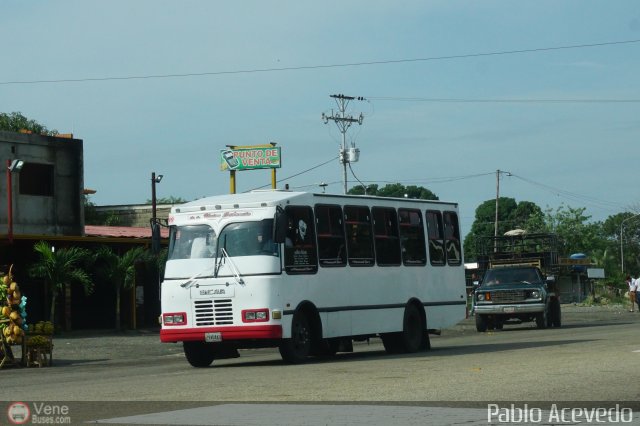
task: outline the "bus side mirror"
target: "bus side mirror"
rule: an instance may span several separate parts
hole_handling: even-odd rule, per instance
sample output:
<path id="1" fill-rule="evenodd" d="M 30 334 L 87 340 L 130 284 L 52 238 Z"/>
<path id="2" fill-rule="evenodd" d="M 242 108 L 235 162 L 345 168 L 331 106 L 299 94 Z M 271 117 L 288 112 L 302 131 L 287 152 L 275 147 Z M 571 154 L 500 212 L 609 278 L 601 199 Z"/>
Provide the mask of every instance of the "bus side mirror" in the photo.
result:
<path id="1" fill-rule="evenodd" d="M 273 241 L 276 243 L 284 243 L 286 239 L 286 235 L 288 228 L 288 222 L 287 217 L 283 209 L 279 205 L 276 209 L 274 220 L 274 230 Z"/>

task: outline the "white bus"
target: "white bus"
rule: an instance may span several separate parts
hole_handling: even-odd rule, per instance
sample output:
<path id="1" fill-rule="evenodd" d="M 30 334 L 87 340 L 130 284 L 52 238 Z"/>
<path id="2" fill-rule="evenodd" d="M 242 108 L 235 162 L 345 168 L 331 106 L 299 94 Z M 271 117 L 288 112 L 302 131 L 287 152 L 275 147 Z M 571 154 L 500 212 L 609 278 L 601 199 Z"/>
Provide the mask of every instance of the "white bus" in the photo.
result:
<path id="1" fill-rule="evenodd" d="M 413 352 L 430 349 L 429 332 L 452 326 L 465 317 L 466 297 L 457 204 L 413 199 L 334 195 L 270 190 L 205 198 L 172 208 L 169 218 L 170 234 L 168 258 L 161 290 L 161 342 L 182 342 L 187 360 L 193 367 L 207 367 L 216 359 L 237 355 L 237 348 L 278 347 L 285 362 L 298 363 L 313 355 L 332 355 L 339 351 L 352 351 L 352 341 L 380 336 L 387 353 Z"/>

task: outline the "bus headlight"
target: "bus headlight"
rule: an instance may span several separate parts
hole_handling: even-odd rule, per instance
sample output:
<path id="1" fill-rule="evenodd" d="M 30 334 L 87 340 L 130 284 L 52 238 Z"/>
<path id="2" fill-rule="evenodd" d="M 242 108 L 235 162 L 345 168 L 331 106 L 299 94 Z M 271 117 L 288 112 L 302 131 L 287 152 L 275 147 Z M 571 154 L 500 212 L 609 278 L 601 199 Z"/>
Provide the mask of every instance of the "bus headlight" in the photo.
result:
<path id="1" fill-rule="evenodd" d="M 269 321 L 269 309 L 257 309 L 255 310 L 243 310 L 241 313 L 243 323 L 244 322 L 264 322 Z"/>
<path id="2" fill-rule="evenodd" d="M 163 325 L 168 326 L 186 325 L 186 312 L 181 312 L 179 313 L 167 313 L 162 315 L 163 321 Z"/>

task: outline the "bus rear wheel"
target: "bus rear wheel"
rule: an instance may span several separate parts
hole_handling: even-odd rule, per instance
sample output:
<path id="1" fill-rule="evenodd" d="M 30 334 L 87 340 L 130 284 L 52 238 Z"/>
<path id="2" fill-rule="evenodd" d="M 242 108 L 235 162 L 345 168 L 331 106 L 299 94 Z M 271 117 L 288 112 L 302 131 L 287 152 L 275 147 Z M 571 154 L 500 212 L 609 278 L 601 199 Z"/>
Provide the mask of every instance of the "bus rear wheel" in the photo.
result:
<path id="1" fill-rule="evenodd" d="M 403 322 L 403 332 L 384 333 L 380 335 L 386 352 L 390 354 L 407 353 L 413 353 L 423 349 L 430 349 L 430 344 L 423 320 L 418 308 L 414 305 L 408 305 L 405 310 Z"/>
<path id="2" fill-rule="evenodd" d="M 293 318 L 292 327 L 291 338 L 284 340 L 279 347 L 279 350 L 282 358 L 286 363 L 297 364 L 304 362 L 309 355 L 311 350 L 311 332 L 308 321 L 304 314 L 300 313 L 296 313 Z"/>
<path id="3" fill-rule="evenodd" d="M 213 362 L 215 355 L 212 345 L 201 341 L 185 341 L 183 344 L 183 349 L 187 360 L 192 367 L 201 368 L 208 367 Z"/>
<path id="4" fill-rule="evenodd" d="M 413 304 L 406 306 L 403 323 L 403 330 L 401 334 L 402 350 L 407 353 L 414 353 L 424 347 L 424 342 L 425 336 L 427 336 L 421 315 L 417 307 Z"/>

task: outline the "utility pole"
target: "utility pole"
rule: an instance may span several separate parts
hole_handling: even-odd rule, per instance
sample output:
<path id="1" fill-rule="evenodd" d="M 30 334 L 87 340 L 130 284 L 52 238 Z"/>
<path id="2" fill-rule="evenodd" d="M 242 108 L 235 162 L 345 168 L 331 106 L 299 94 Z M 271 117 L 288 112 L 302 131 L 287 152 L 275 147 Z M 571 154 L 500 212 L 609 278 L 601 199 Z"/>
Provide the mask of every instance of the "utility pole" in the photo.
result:
<path id="1" fill-rule="evenodd" d="M 494 237 L 498 237 L 498 223 L 499 201 L 499 187 L 500 171 L 499 168 L 496 172 L 496 191 L 495 212 L 494 233 Z"/>
<path id="2" fill-rule="evenodd" d="M 347 107 L 350 101 L 355 100 L 364 100 L 364 97 L 355 97 L 339 94 L 329 96 L 334 98 L 338 107 L 339 115 L 335 115 L 333 111 L 329 117 L 322 112 L 322 119 L 326 125 L 330 120 L 335 122 L 339 130 L 342 134 L 342 144 L 341 146 L 339 160 L 343 168 L 343 178 L 344 194 L 347 194 L 347 164 L 353 162 L 357 162 L 359 158 L 359 151 L 353 142 L 351 148 L 347 153 L 346 144 L 346 133 L 350 126 L 354 123 L 362 124 L 364 118 L 362 113 L 356 118 L 346 114 Z"/>
<path id="3" fill-rule="evenodd" d="M 620 250 L 621 266 L 621 270 L 624 278 L 624 260 L 623 239 L 623 226 L 626 221 L 633 219 L 639 216 L 640 216 L 640 213 L 634 215 L 622 220 L 620 224 Z"/>
<path id="4" fill-rule="evenodd" d="M 500 174 L 505 172 L 508 177 L 513 175 L 509 172 L 502 171 L 498 169 L 496 172 L 496 190 L 495 213 L 494 233 L 494 237 L 498 237 L 498 223 L 499 203 L 500 181 Z M 497 239 L 494 239 L 494 252 L 497 251 Z"/>

